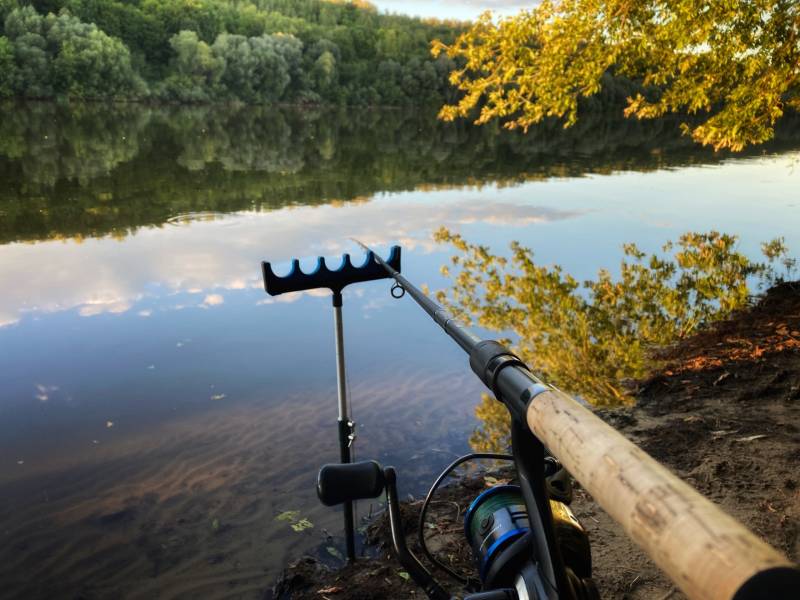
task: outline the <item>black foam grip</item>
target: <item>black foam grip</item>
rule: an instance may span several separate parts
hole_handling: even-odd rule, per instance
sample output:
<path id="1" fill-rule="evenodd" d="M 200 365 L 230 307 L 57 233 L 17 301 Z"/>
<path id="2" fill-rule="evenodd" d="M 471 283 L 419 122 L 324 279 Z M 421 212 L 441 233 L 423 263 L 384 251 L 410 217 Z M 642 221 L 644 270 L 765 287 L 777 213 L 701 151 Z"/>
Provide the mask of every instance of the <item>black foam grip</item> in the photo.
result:
<path id="1" fill-rule="evenodd" d="M 385 484 L 383 471 L 379 463 L 375 461 L 365 461 L 351 464 L 332 464 L 324 465 L 319 471 L 317 483 L 317 494 L 322 503 L 328 506 L 333 506 L 348 501 L 377 497 L 383 492 Z"/>
<path id="2" fill-rule="evenodd" d="M 748 580 L 734 595 L 733 600 L 757 600 L 761 599 L 778 600 L 791 600 L 800 598 L 800 570 L 795 567 L 776 567 L 756 574 Z"/>

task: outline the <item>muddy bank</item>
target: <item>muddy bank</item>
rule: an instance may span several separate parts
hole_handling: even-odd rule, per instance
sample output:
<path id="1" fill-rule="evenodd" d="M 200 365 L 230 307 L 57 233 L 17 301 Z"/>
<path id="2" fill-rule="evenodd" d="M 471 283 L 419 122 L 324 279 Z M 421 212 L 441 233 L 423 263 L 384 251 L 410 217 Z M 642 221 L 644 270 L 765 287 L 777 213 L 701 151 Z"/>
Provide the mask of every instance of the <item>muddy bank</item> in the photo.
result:
<path id="1" fill-rule="evenodd" d="M 649 378 L 636 384 L 637 407 L 600 411 L 599 415 L 756 533 L 796 561 L 800 558 L 800 474 L 796 468 L 800 459 L 800 283 L 784 283 L 773 288 L 750 309 L 659 352 L 661 367 Z M 288 567 L 266 599 L 318 599 L 421 598 L 425 595 L 409 581 L 399 564 L 390 558 L 388 532 L 381 517 L 369 526 L 366 537 L 374 557 L 338 570 L 307 557 Z M 572 508 L 591 536 L 595 578 L 603 598 L 677 600 L 683 597 L 584 490 L 577 486 Z M 463 511 L 482 488 L 503 477 L 503 472 L 466 478 L 445 490 L 431 512 L 430 544 L 441 558 L 462 572 L 472 566 L 462 533 Z M 403 507 L 411 548 L 415 549 L 416 516 L 420 502 L 407 502 Z M 455 593 L 461 591 L 456 583 L 451 589 Z M 441 582 L 451 583 L 442 575 Z"/>

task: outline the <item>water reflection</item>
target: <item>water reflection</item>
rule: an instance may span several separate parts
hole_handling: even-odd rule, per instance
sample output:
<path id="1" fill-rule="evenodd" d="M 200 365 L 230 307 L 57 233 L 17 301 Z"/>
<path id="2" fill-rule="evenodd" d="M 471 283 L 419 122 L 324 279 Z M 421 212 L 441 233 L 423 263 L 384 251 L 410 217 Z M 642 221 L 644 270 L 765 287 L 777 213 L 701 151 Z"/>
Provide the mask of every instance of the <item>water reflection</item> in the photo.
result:
<path id="1" fill-rule="evenodd" d="M 451 244 L 457 250 L 451 261 L 453 266 L 451 289 L 437 293 L 440 301 L 462 320 L 510 337 L 505 341 L 545 380 L 597 406 L 614 406 L 634 402 L 626 383 L 643 378 L 655 365 L 653 352 L 696 332 L 700 326 L 726 317 L 748 305 L 754 281 L 765 285 L 778 279 L 780 269 L 792 269 L 794 264 L 781 238 L 762 244 L 762 261 L 753 260 L 738 250 L 736 237 L 716 232 L 684 234 L 678 241 L 666 243 L 659 253 L 649 255 L 632 244 L 625 244 L 618 277 L 603 268 L 594 279 L 581 282 L 560 267 L 539 264 L 530 249 L 512 241 L 510 257 L 492 254 L 487 247 L 473 244 L 443 228 L 435 234 L 438 241 Z M 510 443 L 507 410 L 485 393 L 475 412 L 481 423 L 470 440 L 475 451 L 505 452 Z"/>
<path id="2" fill-rule="evenodd" d="M 520 227 L 578 216 L 582 212 L 507 202 L 488 203 L 468 194 L 453 201 L 440 203 L 414 195 L 361 205 L 284 208 L 270 213 L 268 221 L 255 212 L 224 216 L 206 213 L 192 218 L 171 219 L 169 228 L 140 230 L 120 244 L 90 239 L 82 241 L 50 241 L 33 244 L 14 244 L 0 247 L 0 280 L 17 282 L 0 297 L 0 326 L 16 323 L 22 316 L 76 309 L 81 316 L 126 312 L 143 301 L 179 295 L 197 295 L 161 307 L 179 309 L 189 306 L 212 307 L 223 303 L 225 291 L 262 288 L 257 263 L 267 252 L 274 263 L 316 253 L 334 255 L 342 253 L 351 236 L 377 245 L 397 241 L 412 250 L 422 245 L 432 246 L 428 233 L 440 225 L 452 226 L 479 223 Z"/>
<path id="3" fill-rule="evenodd" d="M 332 425 L 336 421 L 335 401 L 321 407 L 296 394 L 279 406 L 267 407 L 253 402 L 184 417 L 179 424 L 158 424 L 112 445 L 104 439 L 78 460 L 74 455 L 29 468 L 15 478 L 0 478 L 0 538 L 3 542 L 0 576 L 6 598 L 90 597 L 183 598 L 192 593 L 204 598 L 231 597 L 263 598 L 280 566 L 303 551 L 319 552 L 325 561 L 325 547 L 341 545 L 339 514 L 320 505 L 314 494 L 315 468 L 323 460 L 332 460 L 338 451 Z M 407 483 L 428 472 L 424 465 L 439 451 L 448 457 L 454 435 L 436 426 L 444 419 L 466 429 L 469 418 L 465 413 L 453 419 L 452 409 L 435 401 L 439 393 L 455 393 L 464 382 L 461 374 L 447 372 L 432 378 L 398 380 L 390 389 L 375 381 L 357 385 L 353 390 L 359 399 L 360 419 L 379 419 L 384 427 L 379 440 L 367 437 L 359 443 L 359 453 L 397 464 L 405 476 L 405 490 L 419 492 Z M 299 510 L 314 526 L 299 534 L 275 517 L 288 510 Z M 440 446 L 426 447 L 424 430 L 437 429 Z M 417 455 L 386 454 L 393 445 L 418 448 Z M 387 403 L 403 407 L 386 416 Z M 265 432 L 265 424 L 279 424 Z"/>
<path id="4" fill-rule="evenodd" d="M 60 105 L 45 103 L 4 106 L 0 132 L 0 242 L 124 235 L 143 226 L 160 226 L 175 215 L 273 209 L 285 206 L 364 200 L 375 193 L 457 185 L 511 184 L 529 180 L 628 170 L 647 171 L 668 167 L 717 163 L 727 156 L 696 148 L 673 121 L 635 121 L 594 114 L 566 131 L 556 123 L 540 126 L 525 136 L 496 129 L 437 123 L 433 115 L 393 111 L 339 112 L 278 110 L 264 107 L 220 108 L 154 108 L 131 105 Z M 752 149 L 751 154 L 799 147 L 800 129 L 787 120 L 770 146 Z"/>
<path id="5" fill-rule="evenodd" d="M 336 256 L 355 249 L 347 240 L 355 236 L 381 250 L 396 242 L 404 246 L 404 269 L 418 284 L 445 285 L 437 270 L 447 259 L 447 249 L 431 240 L 431 232 L 443 225 L 493 249 L 519 238 L 532 246 L 541 265 L 558 262 L 578 279 L 617 262 L 622 241 L 635 241 L 645 250 L 684 231 L 717 228 L 742 234 L 742 252 L 756 257 L 758 241 L 780 234 L 800 248 L 792 165 L 798 156 L 780 149 L 800 146 L 798 135 L 785 132 L 772 148 L 778 155 L 731 160 L 694 148 L 667 123 L 584 121 L 581 129 L 539 128 L 528 139 L 491 130 L 436 124 L 429 116 L 390 112 L 340 113 L 252 109 L 29 105 L 6 110 L 0 123 L 0 303 L 0 418 L 0 575 L 8 597 L 259 597 L 287 558 L 319 549 L 327 532 L 339 532 L 339 515 L 318 506 L 312 480 L 319 463 L 337 459 L 335 374 L 329 301 L 305 294 L 269 299 L 260 287 L 259 260 L 286 261 L 295 256 Z M 392 300 L 385 282 L 373 282 L 345 292 L 346 349 L 354 412 L 359 422 L 358 455 L 401 466 L 401 491 L 416 493 L 458 452 L 465 451 L 481 386 L 468 370 L 464 357 L 411 303 Z M 299 534 L 273 518 L 285 510 L 298 510 L 316 526 Z"/>

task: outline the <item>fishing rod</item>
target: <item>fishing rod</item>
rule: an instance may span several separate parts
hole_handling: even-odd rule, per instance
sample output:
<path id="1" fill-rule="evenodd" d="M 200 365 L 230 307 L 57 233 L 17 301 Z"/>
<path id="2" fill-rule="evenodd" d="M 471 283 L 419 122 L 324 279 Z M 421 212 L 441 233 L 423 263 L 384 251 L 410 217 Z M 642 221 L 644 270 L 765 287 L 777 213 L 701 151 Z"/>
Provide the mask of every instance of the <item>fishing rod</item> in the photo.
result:
<path id="1" fill-rule="evenodd" d="M 418 533 L 421 550 L 433 565 L 457 579 L 468 592 L 463 600 L 596 600 L 599 596 L 591 578 L 591 557 L 588 538 L 567 507 L 571 498 L 571 474 L 691 600 L 788 600 L 800 597 L 800 569 L 597 417 L 582 404 L 533 375 L 524 362 L 497 341 L 480 339 L 400 273 L 400 247 L 393 247 L 388 261 L 357 241 L 368 252 L 365 264 L 354 268 L 347 254 L 338 270 L 329 270 L 321 257 L 313 274 L 303 274 L 295 258 L 290 274 L 281 278 L 264 262 L 265 289 L 271 294 L 325 286 L 334 292 L 333 305 L 341 309 L 341 288 L 354 282 L 393 278 L 392 296 L 399 299 L 407 293 L 469 356 L 470 367 L 498 400 L 506 406 L 511 418 L 512 455 L 479 454 L 465 455 L 446 468 L 432 486 L 421 508 Z M 465 537 L 472 547 L 478 565 L 479 581 L 455 573 L 427 551 L 424 534 L 425 512 L 436 489 L 451 471 L 464 461 L 485 458 L 513 461 L 518 485 L 495 485 L 476 497 L 465 514 Z M 371 460 L 358 463 L 325 465 L 318 474 L 317 493 L 323 504 L 351 506 L 357 499 L 374 498 L 385 492 L 393 547 L 396 557 L 416 583 L 434 600 L 447 600 L 452 597 L 407 547 L 399 509 L 395 470 Z M 342 347 L 337 336 L 337 354 Z"/>

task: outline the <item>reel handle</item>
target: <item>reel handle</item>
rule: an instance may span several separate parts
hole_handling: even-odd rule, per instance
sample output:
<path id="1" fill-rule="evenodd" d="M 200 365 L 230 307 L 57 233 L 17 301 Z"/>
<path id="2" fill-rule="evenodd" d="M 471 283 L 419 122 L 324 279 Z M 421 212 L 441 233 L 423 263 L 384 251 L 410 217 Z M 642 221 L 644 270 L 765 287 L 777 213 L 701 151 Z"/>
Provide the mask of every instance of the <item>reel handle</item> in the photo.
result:
<path id="1" fill-rule="evenodd" d="M 375 461 L 363 461 L 349 464 L 327 464 L 320 469 L 317 481 L 317 494 L 321 502 L 327 506 L 334 506 L 345 502 L 378 497 L 383 491 L 386 484 L 382 467 Z"/>

